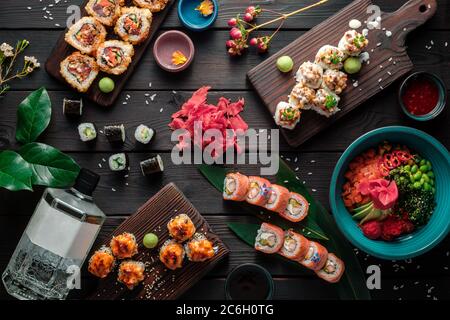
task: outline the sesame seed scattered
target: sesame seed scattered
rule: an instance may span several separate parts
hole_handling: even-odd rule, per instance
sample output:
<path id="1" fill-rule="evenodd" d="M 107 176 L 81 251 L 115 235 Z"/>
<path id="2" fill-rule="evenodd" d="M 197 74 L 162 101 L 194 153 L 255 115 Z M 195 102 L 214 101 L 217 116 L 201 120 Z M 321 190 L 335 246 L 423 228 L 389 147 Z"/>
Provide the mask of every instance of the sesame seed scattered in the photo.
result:
<path id="1" fill-rule="evenodd" d="M 112 191 L 115 192 L 116 192 L 116 189 L 115 188 L 111 188 Z"/>
<path id="2" fill-rule="evenodd" d="M 128 103 L 125 101 L 121 103 L 124 105 L 126 105 Z"/>
<path id="3" fill-rule="evenodd" d="M 33 8 L 29 6 L 28 5 L 27 9 L 30 10 Z"/>
<path id="4" fill-rule="evenodd" d="M 163 108 L 161 108 L 160 111 L 161 114 L 163 112 Z"/>

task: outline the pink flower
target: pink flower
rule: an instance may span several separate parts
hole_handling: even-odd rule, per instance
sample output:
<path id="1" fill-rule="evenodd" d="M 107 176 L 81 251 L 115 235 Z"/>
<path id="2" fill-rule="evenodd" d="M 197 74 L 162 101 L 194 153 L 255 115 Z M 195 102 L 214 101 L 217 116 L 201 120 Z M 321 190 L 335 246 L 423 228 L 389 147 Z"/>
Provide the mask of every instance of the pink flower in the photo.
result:
<path id="1" fill-rule="evenodd" d="M 359 185 L 359 190 L 362 195 L 369 195 L 373 202 L 376 209 L 386 210 L 390 208 L 394 205 L 398 198 L 398 189 L 395 181 L 390 181 L 383 179 L 376 179 L 372 180 L 363 182 Z"/>

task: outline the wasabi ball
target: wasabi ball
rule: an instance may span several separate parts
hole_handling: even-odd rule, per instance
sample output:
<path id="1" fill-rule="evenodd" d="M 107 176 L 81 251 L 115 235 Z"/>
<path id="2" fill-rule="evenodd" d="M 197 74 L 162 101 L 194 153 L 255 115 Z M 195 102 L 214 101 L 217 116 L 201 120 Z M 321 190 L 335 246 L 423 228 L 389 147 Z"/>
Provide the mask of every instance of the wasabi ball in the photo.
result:
<path id="1" fill-rule="evenodd" d="M 357 57 L 350 57 L 346 59 L 344 63 L 344 69 L 346 73 L 350 74 L 354 74 L 359 72 L 361 68 L 361 63 L 359 58 Z"/>
<path id="2" fill-rule="evenodd" d="M 143 239 L 143 245 L 147 248 L 151 249 L 156 247 L 158 243 L 158 236 L 153 233 L 149 233 L 145 235 Z"/>
<path id="3" fill-rule="evenodd" d="M 289 72 L 293 69 L 294 63 L 291 57 L 287 56 L 281 56 L 281 57 L 277 59 L 277 67 L 281 72 L 285 73 Z"/>

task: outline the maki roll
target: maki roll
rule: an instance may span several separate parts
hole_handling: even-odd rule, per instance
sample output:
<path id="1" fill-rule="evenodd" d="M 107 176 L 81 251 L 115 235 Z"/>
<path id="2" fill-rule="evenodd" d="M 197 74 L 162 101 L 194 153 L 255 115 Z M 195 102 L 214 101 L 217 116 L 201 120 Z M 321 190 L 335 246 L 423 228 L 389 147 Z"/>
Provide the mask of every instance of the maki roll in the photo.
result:
<path id="1" fill-rule="evenodd" d="M 301 195 L 297 193 L 291 192 L 290 193 L 289 199 L 285 210 L 279 215 L 286 219 L 293 222 L 298 222 L 302 220 L 307 216 L 309 208 L 309 204 L 307 200 Z"/>
<path id="2" fill-rule="evenodd" d="M 340 94 L 347 86 L 347 80 L 348 78 L 347 74 L 341 71 L 331 69 L 327 69 L 324 73 L 323 77 L 322 86 L 325 89 L 327 89 L 337 94 Z"/>
<path id="3" fill-rule="evenodd" d="M 113 237 L 110 242 L 110 247 L 115 257 L 119 259 L 123 259 L 130 258 L 138 253 L 138 245 L 135 237 L 133 234 L 125 232 L 119 235 Z"/>
<path id="4" fill-rule="evenodd" d="M 125 128 L 123 124 L 119 124 L 121 125 L 112 125 L 104 126 L 104 133 L 107 139 L 110 143 L 124 143 L 126 138 Z"/>
<path id="5" fill-rule="evenodd" d="M 180 214 L 170 220 L 167 225 L 168 230 L 171 237 L 178 241 L 183 242 L 191 238 L 196 232 L 196 228 L 189 216 L 185 214 Z"/>
<path id="6" fill-rule="evenodd" d="M 155 155 L 157 156 L 141 161 L 140 164 L 141 171 L 143 175 L 144 176 L 148 176 L 157 173 L 163 172 L 164 170 L 164 165 L 162 159 L 159 155 Z"/>
<path id="7" fill-rule="evenodd" d="M 119 267 L 117 281 L 127 286 L 127 288 L 131 290 L 144 280 L 145 264 L 142 262 L 130 260 L 122 262 Z"/>
<path id="8" fill-rule="evenodd" d="M 240 201 L 244 201 L 246 198 L 249 186 L 249 181 L 248 177 L 238 172 L 234 173 L 228 173 L 225 178 L 224 183 L 223 198 L 226 200 Z"/>
<path id="9" fill-rule="evenodd" d="M 316 271 L 316 274 L 321 278 L 331 283 L 335 283 L 339 281 L 343 274 L 345 270 L 345 266 L 343 261 L 337 257 L 332 253 L 329 253 L 327 257 L 327 261 L 322 269 L 318 271 Z"/>
<path id="10" fill-rule="evenodd" d="M 128 164 L 128 162 L 127 155 L 124 153 L 118 153 L 110 156 L 108 162 L 110 170 L 115 171 L 122 171 L 126 169 Z"/>
<path id="11" fill-rule="evenodd" d="M 102 43 L 98 48 L 96 54 L 97 63 L 100 69 L 101 70 L 107 73 L 117 75 L 124 73 L 127 69 L 132 60 L 134 54 L 134 50 L 132 45 L 126 42 L 117 40 L 109 40 Z"/>
<path id="12" fill-rule="evenodd" d="M 326 89 L 319 89 L 316 93 L 316 98 L 312 107 L 312 109 L 321 115 L 326 116 L 324 117 L 329 117 L 340 111 L 338 106 L 340 99 L 335 93 L 330 91 Z"/>
<path id="13" fill-rule="evenodd" d="M 304 266 L 312 270 L 317 271 L 323 268 L 327 260 L 328 253 L 327 249 L 318 243 L 313 241 L 309 241 L 309 247 L 307 252 L 304 258 L 300 261 L 299 262 Z"/>
<path id="14" fill-rule="evenodd" d="M 67 116 L 71 116 L 78 117 L 82 115 L 83 103 L 82 99 L 78 100 L 72 100 L 65 98 L 63 100 L 63 114 Z"/>
<path id="15" fill-rule="evenodd" d="M 124 5 L 124 0 L 90 0 L 87 4 L 85 8 L 88 14 L 103 24 L 107 26 L 113 26 L 115 21 L 119 15 L 121 6 Z"/>
<path id="16" fill-rule="evenodd" d="M 172 239 L 168 239 L 161 247 L 159 255 L 160 260 L 168 269 L 173 270 L 177 269 L 182 267 L 182 265 L 185 255 L 185 250 L 181 244 Z"/>
<path id="17" fill-rule="evenodd" d="M 152 14 L 149 9 L 142 9 L 135 7 L 128 8 L 121 8 L 121 15 L 118 19 L 115 26 L 114 30 L 117 35 L 123 40 L 129 42 L 134 45 L 139 44 L 147 39 L 149 35 L 152 19 Z"/>
<path id="18" fill-rule="evenodd" d="M 249 176 L 249 189 L 246 197 L 246 201 L 251 204 L 260 206 L 264 207 L 270 195 L 270 191 L 271 183 L 267 180 L 263 178 L 254 176 Z"/>
<path id="19" fill-rule="evenodd" d="M 103 245 L 99 250 L 95 251 L 95 252 L 91 257 L 88 264 L 88 271 L 95 276 L 101 278 L 105 278 L 111 272 L 115 265 L 115 259 L 112 253 L 111 249 Z"/>
<path id="20" fill-rule="evenodd" d="M 137 141 L 143 144 L 147 144 L 150 142 L 154 135 L 154 130 L 150 128 L 145 125 L 141 124 L 136 128 L 134 136 Z"/>
<path id="21" fill-rule="evenodd" d="M 287 206 L 290 195 L 290 194 L 289 190 L 284 187 L 274 184 L 272 184 L 269 193 L 269 197 L 266 204 L 265 203 L 265 208 L 271 211 L 279 213 L 283 213 Z"/>
<path id="22" fill-rule="evenodd" d="M 302 64 L 299 68 L 296 74 L 296 78 L 297 82 L 301 83 L 310 88 L 315 89 L 319 88 L 321 86 L 323 73 L 323 68 L 318 64 L 307 61 Z"/>
<path id="23" fill-rule="evenodd" d="M 292 105 L 284 101 L 278 102 L 275 112 L 274 117 L 276 124 L 282 127 L 290 130 L 294 129 L 297 124 L 298 124 L 300 120 L 301 114 L 300 108 Z"/>
<path id="24" fill-rule="evenodd" d="M 345 32 L 344 36 L 340 39 L 338 46 L 341 51 L 350 56 L 357 56 L 366 48 L 369 43 L 368 39 L 362 34 L 357 32 L 356 30 L 350 30 Z"/>
<path id="25" fill-rule="evenodd" d="M 275 253 L 279 251 L 283 245 L 284 239 L 284 231 L 277 226 L 267 223 L 263 223 L 258 231 L 257 236 L 255 240 L 255 249 L 262 252 L 266 253 L 271 254 Z"/>
<path id="26" fill-rule="evenodd" d="M 98 66 L 94 58 L 83 54 L 77 51 L 73 53 L 64 59 L 60 64 L 60 73 L 63 78 L 74 88 L 80 92 L 86 92 L 98 74 L 99 70 Z"/>
<path id="27" fill-rule="evenodd" d="M 169 0 L 133 0 L 133 3 L 137 6 L 148 9 L 152 12 L 158 12 L 163 10 L 166 6 Z"/>
<path id="28" fill-rule="evenodd" d="M 97 134 L 95 126 L 93 123 L 81 123 L 78 127 L 78 131 L 81 141 L 86 142 L 94 140 L 97 136 Z"/>
<path id="29" fill-rule="evenodd" d="M 92 17 L 83 17 L 77 22 L 71 26 L 65 36 L 65 41 L 78 50 L 83 53 L 90 55 L 95 54 L 97 48 L 101 43 L 105 41 L 107 33 L 105 28 L 99 21 Z"/>
<path id="30" fill-rule="evenodd" d="M 202 262 L 212 258 L 216 253 L 216 248 L 214 248 L 213 243 L 207 239 L 205 235 L 198 233 L 197 232 L 189 242 L 185 244 L 185 250 L 187 258 L 191 261 L 196 262 Z"/>
<path id="31" fill-rule="evenodd" d="M 282 256 L 295 261 L 303 260 L 309 248 L 309 240 L 303 236 L 291 230 L 287 230 L 284 235 L 284 242 L 279 252 Z"/>
<path id="32" fill-rule="evenodd" d="M 342 68 L 346 55 L 338 48 L 330 45 L 326 45 L 321 47 L 316 55 L 315 59 L 315 63 L 319 65 L 324 69 L 331 69 L 338 70 Z"/>
<path id="33" fill-rule="evenodd" d="M 310 109 L 314 102 L 314 100 L 316 96 L 316 91 L 306 86 L 301 82 L 295 85 L 291 92 L 289 96 L 289 104 L 293 107 L 295 107 L 301 110 L 306 110 Z"/>

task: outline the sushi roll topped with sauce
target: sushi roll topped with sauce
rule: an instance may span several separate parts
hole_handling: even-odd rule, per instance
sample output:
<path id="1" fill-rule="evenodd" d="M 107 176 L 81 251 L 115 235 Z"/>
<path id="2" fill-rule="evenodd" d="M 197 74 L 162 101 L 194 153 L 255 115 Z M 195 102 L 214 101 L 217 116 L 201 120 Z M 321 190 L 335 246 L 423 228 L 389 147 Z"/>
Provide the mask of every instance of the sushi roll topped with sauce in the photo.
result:
<path id="1" fill-rule="evenodd" d="M 113 26 L 115 21 L 120 13 L 120 7 L 124 4 L 124 0 L 90 0 L 87 4 L 85 8 L 88 14 L 96 19 L 103 24 L 107 26 Z"/>
<path id="2" fill-rule="evenodd" d="M 185 251 L 187 256 L 190 261 L 197 262 L 202 262 L 210 259 L 215 256 L 217 250 L 218 249 L 214 247 L 212 242 L 207 239 L 205 235 L 198 233 L 196 233 L 193 237 L 185 246 Z"/>
<path id="3" fill-rule="evenodd" d="M 270 190 L 271 184 L 268 180 L 261 177 L 253 176 L 249 176 L 249 187 L 248 192 L 246 197 L 246 201 L 251 204 L 260 206 L 264 207 L 268 200 L 270 196 Z"/>
<path id="4" fill-rule="evenodd" d="M 88 271 L 95 276 L 101 278 L 105 278 L 111 272 L 115 265 L 115 258 L 110 248 L 106 247 L 107 246 L 103 246 L 93 254 L 89 261 L 88 267 Z"/>
<path id="5" fill-rule="evenodd" d="M 134 7 L 127 8 L 122 8 L 120 17 L 117 20 L 114 30 L 117 35 L 123 40 L 129 42 L 134 45 L 136 45 L 144 41 L 148 38 L 150 30 L 152 19 L 152 14 L 149 9 L 145 9 Z"/>
<path id="6" fill-rule="evenodd" d="M 291 92 L 289 96 L 289 104 L 294 107 L 297 107 L 302 110 L 307 110 L 312 108 L 310 107 L 314 104 L 314 100 L 316 96 L 316 92 L 315 90 L 308 87 L 301 82 L 295 85 Z"/>
<path id="7" fill-rule="evenodd" d="M 282 101 L 278 103 L 276 108 L 274 117 L 276 124 L 284 128 L 292 130 L 299 123 L 301 115 L 300 107 L 293 106 L 286 102 Z"/>
<path id="8" fill-rule="evenodd" d="M 99 70 L 98 66 L 94 58 L 83 54 L 77 51 L 73 53 L 64 59 L 60 64 L 60 73 L 65 80 L 74 88 L 80 92 L 85 92 L 87 91 L 98 74 Z"/>
<path id="9" fill-rule="evenodd" d="M 319 89 L 316 93 L 316 98 L 314 102 L 312 109 L 321 115 L 326 116 L 324 117 L 329 117 L 333 115 L 339 111 L 338 105 L 340 100 L 339 96 L 332 92 L 326 89 Z"/>
<path id="10" fill-rule="evenodd" d="M 172 239 L 168 239 L 161 247 L 159 255 L 160 260 L 168 269 L 173 270 L 177 269 L 182 267 L 182 265 L 185 255 L 185 250 L 181 244 Z"/>
<path id="11" fill-rule="evenodd" d="M 244 201 L 246 197 L 248 191 L 249 185 L 249 181 L 248 177 L 238 172 L 234 173 L 228 173 L 225 178 L 224 183 L 223 198 L 226 200 L 240 201 Z"/>
<path id="12" fill-rule="evenodd" d="M 170 220 L 167 225 L 168 230 L 171 237 L 178 241 L 183 242 L 191 238 L 195 234 L 196 230 L 195 226 L 189 216 L 185 214 L 180 214 Z"/>
<path id="13" fill-rule="evenodd" d="M 258 231 L 257 236 L 255 240 L 255 249 L 262 252 L 270 254 L 278 252 L 281 248 L 284 242 L 284 231 L 277 226 L 267 223 L 263 223 Z"/>
<path id="14" fill-rule="evenodd" d="M 331 69 L 327 69 L 324 73 L 323 76 L 322 87 L 331 91 L 337 94 L 341 94 L 343 91 L 347 86 L 347 82 L 348 78 L 347 74 L 341 71 Z"/>
<path id="15" fill-rule="evenodd" d="M 103 43 L 98 47 L 96 55 L 98 65 L 101 70 L 107 73 L 117 75 L 124 73 L 127 69 L 132 60 L 134 53 L 134 49 L 132 45 L 126 42 L 117 40 L 108 40 Z"/>
<path id="16" fill-rule="evenodd" d="M 338 46 L 340 50 L 341 50 L 346 54 L 350 56 L 357 56 L 368 46 L 369 42 L 367 38 L 363 35 L 355 30 L 348 30 L 344 35 L 339 42 Z"/>
<path id="17" fill-rule="evenodd" d="M 343 63 L 346 57 L 344 53 L 338 48 L 334 46 L 326 45 L 321 47 L 316 55 L 315 59 L 315 63 L 319 64 L 323 69 L 331 69 L 338 70 L 343 67 Z"/>
<path id="18" fill-rule="evenodd" d="M 321 65 L 307 61 L 302 64 L 299 68 L 296 74 L 296 81 L 302 83 L 306 86 L 313 89 L 316 89 L 320 87 L 322 81 L 323 69 Z"/>
<path id="19" fill-rule="evenodd" d="M 133 234 L 125 232 L 125 233 L 115 236 L 114 236 L 110 242 L 110 247 L 114 256 L 119 259 L 123 259 L 130 258 L 138 253 L 138 245 L 135 237 Z"/>
<path id="20" fill-rule="evenodd" d="M 165 8 L 169 0 L 133 0 L 133 3 L 137 6 L 148 9 L 153 13 L 161 11 Z"/>
<path id="21" fill-rule="evenodd" d="M 119 267 L 117 280 L 127 286 L 127 288 L 131 290 L 144 280 L 145 276 L 144 274 L 145 270 L 145 264 L 142 262 L 130 260 L 122 262 Z"/>
<path id="22" fill-rule="evenodd" d="M 71 26 L 65 36 L 65 41 L 78 50 L 82 53 L 90 55 L 95 54 L 97 47 L 105 40 L 107 32 L 104 26 L 98 21 L 92 17 L 83 17 L 77 22 Z"/>
<path id="23" fill-rule="evenodd" d="M 321 278 L 331 283 L 335 283 L 339 281 L 343 274 L 345 270 L 345 267 L 344 262 L 335 255 L 333 253 L 329 253 L 327 257 L 327 261 L 322 269 L 318 271 L 316 271 L 316 274 Z"/>

